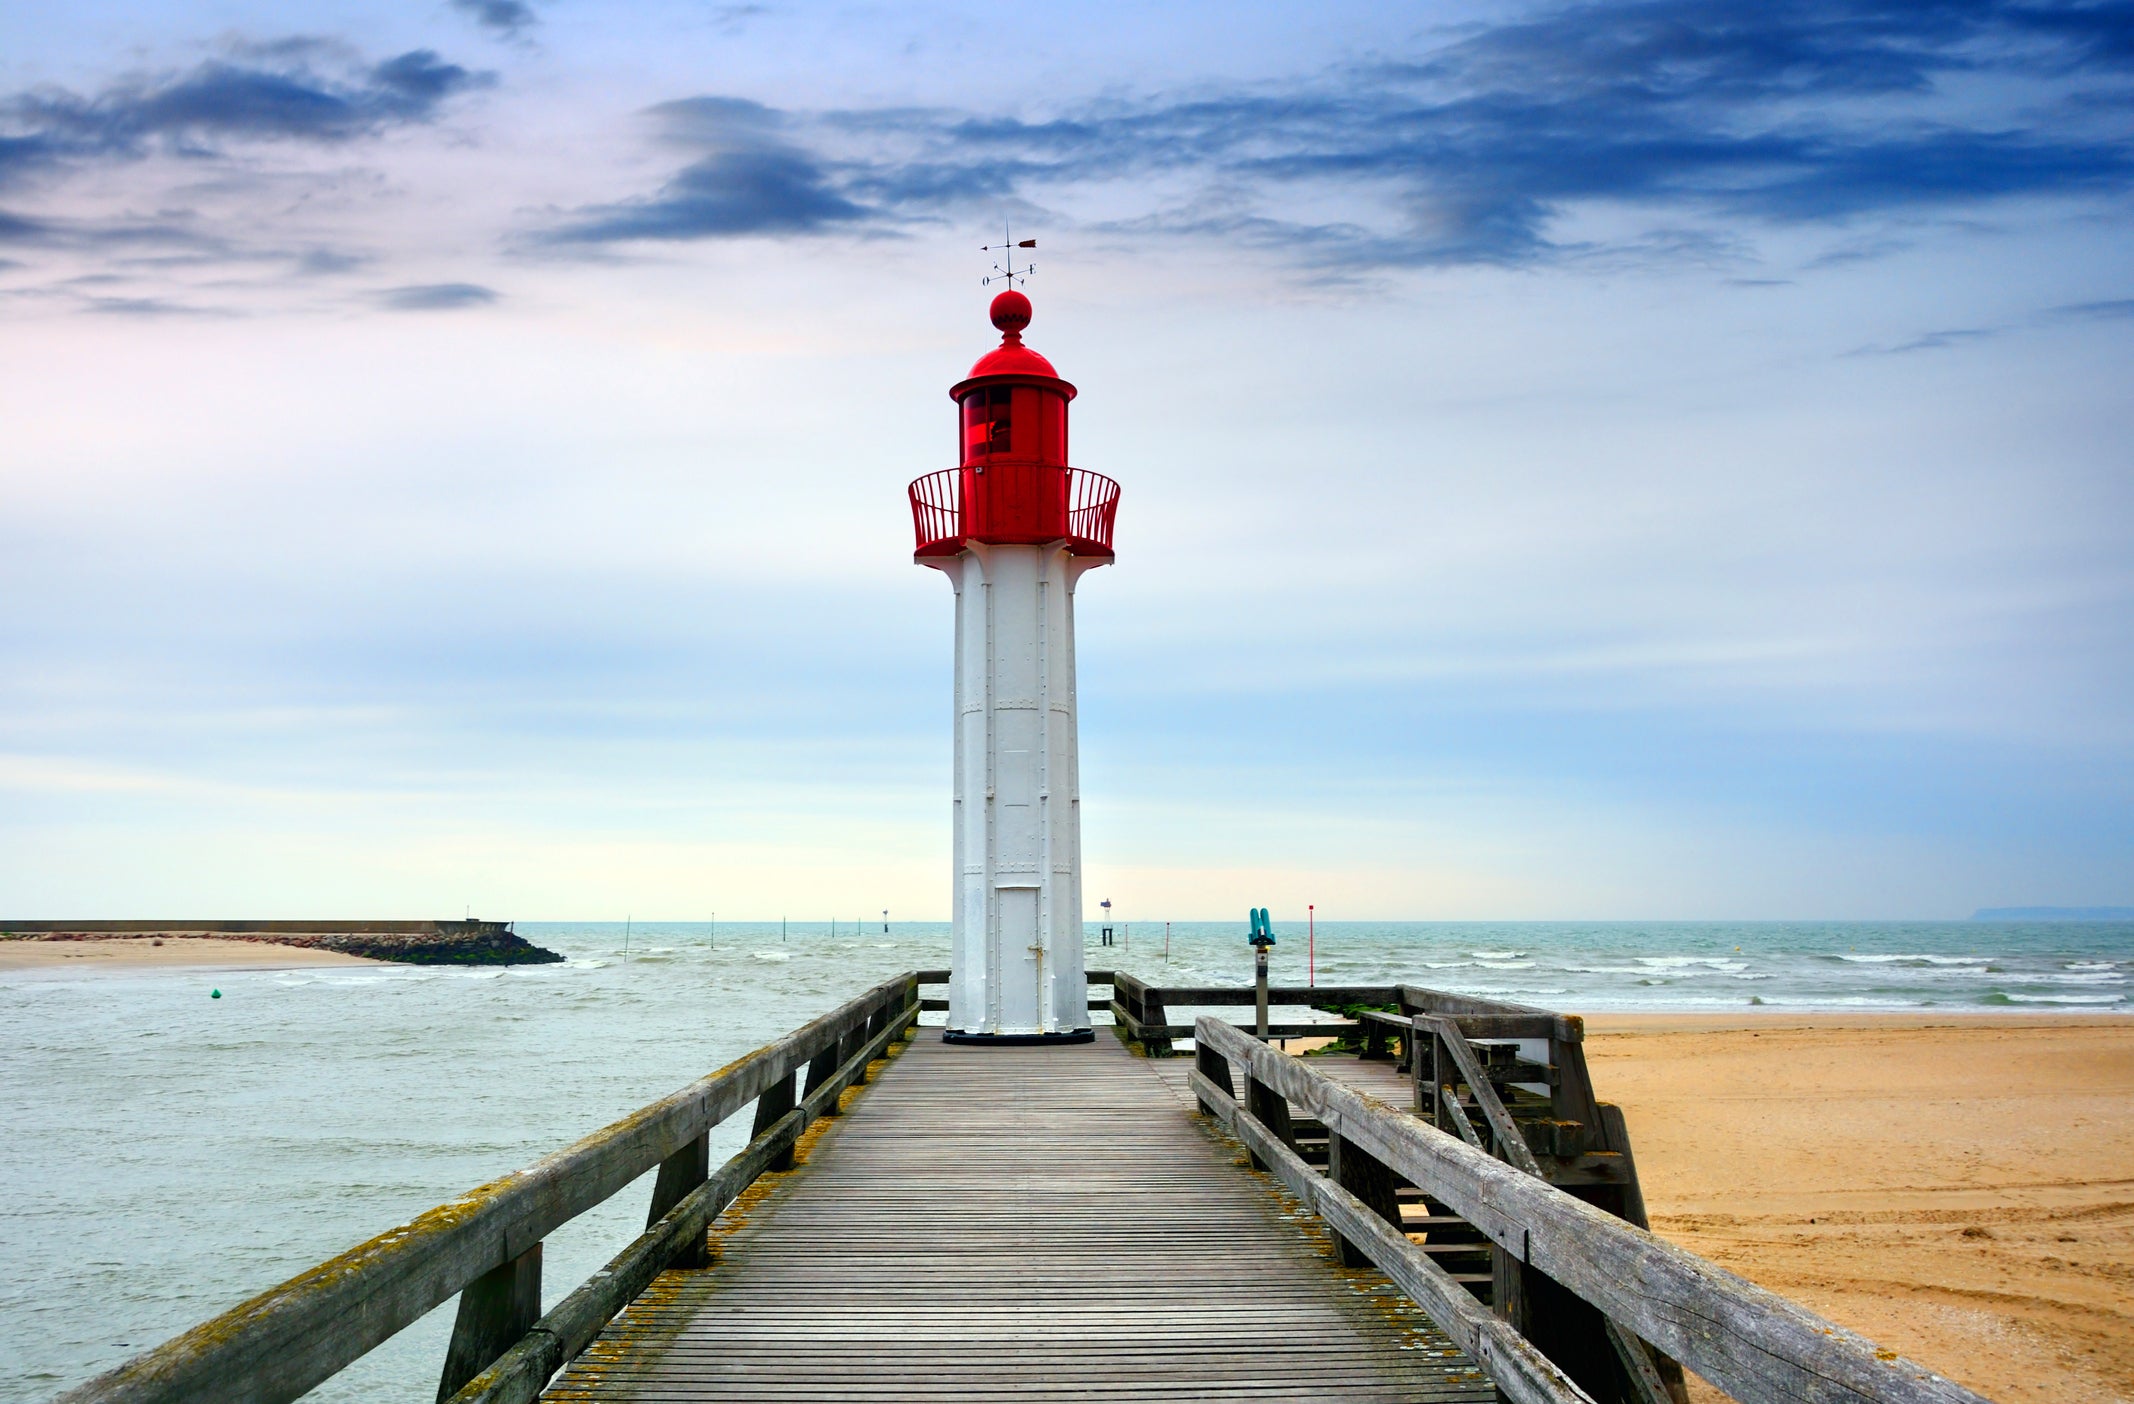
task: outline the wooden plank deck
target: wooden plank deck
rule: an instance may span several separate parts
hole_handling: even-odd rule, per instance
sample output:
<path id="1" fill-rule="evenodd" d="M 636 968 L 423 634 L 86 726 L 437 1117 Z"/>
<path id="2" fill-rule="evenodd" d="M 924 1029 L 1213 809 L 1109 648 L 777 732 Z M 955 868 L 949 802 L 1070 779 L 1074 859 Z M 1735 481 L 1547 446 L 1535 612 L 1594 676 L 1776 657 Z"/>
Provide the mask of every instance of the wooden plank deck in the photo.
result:
<path id="1" fill-rule="evenodd" d="M 1494 1393 L 1479 1371 L 1377 1272 L 1341 1269 L 1318 1221 L 1289 1212 L 1266 1178 L 1239 1167 L 1238 1154 L 1204 1130 L 1164 1075 L 1173 1061 L 1137 1059 L 1101 1030 L 1095 1044 L 1045 1048 L 978 1048 L 943 1044 L 926 1028 L 853 1107 L 721 1242 L 719 1261 L 707 1271 L 665 1273 L 543 1396 L 576 1404 L 624 1401 L 1176 1401 L 1490 1401 Z"/>

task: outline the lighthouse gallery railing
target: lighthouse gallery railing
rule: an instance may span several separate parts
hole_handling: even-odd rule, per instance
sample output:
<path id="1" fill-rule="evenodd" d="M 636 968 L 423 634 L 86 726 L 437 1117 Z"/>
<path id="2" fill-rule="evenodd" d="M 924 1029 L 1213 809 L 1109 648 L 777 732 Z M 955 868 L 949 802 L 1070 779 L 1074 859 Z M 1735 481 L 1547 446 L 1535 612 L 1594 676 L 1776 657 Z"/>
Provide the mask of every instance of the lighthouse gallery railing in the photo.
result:
<path id="1" fill-rule="evenodd" d="M 1036 544 L 1065 538 L 1077 552 L 1109 554 L 1113 549 L 1113 533 L 1120 490 L 1116 480 L 1088 470 L 1037 464 L 997 463 L 983 466 L 969 465 L 928 474 L 911 483 L 909 491 L 918 554 L 954 554 L 968 538 L 1004 543 Z"/>

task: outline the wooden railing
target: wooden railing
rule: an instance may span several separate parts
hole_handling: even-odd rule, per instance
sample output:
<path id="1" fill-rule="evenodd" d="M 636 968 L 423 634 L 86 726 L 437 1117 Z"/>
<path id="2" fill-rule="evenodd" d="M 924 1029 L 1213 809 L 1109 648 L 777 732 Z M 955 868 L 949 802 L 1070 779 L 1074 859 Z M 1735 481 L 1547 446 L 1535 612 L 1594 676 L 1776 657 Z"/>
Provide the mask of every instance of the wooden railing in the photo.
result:
<path id="1" fill-rule="evenodd" d="M 1195 1024 L 1197 1066 L 1189 1077 L 1200 1107 L 1227 1125 L 1253 1157 L 1332 1226 L 1344 1249 L 1376 1265 L 1484 1367 L 1504 1396 L 1521 1404 L 1589 1404 L 1596 1396 L 1528 1338 L 1524 1311 L 1537 1298 L 1571 1297 L 1600 1314 L 1621 1367 L 1619 1398 L 1666 1399 L 1648 1343 L 1744 1403 L 1985 1404 L 1981 1397 L 1545 1181 L 1523 1131 L 1501 1105 L 1484 1119 L 1514 1163 L 1318 1073 L 1310 1065 L 1210 1016 Z M 1503 1285 L 1492 1312 L 1403 1231 L 1395 1180 L 1404 1180 L 1486 1237 Z M 1476 1093 L 1494 1081 L 1470 1047 L 1467 1062 L 1447 1052 L 1461 1079 L 1433 1089 L 1440 1110 L 1460 1107 L 1459 1084 Z M 1328 1171 L 1322 1175 L 1298 1154 L 1295 1124 L 1304 1115 L 1324 1124 L 1328 1137 Z M 1479 1012 L 1411 1019 L 1405 1029 L 1464 1047 L 1463 1017 L 1505 1017 Z M 1232 1078 L 1233 1063 L 1248 1081 L 1241 1103 Z M 1425 1065 L 1419 1038 L 1408 1062 Z"/>
<path id="2" fill-rule="evenodd" d="M 1405 984 L 1270 987 L 1270 1006 L 1321 1010 L 1319 1021 L 1269 1023 L 1269 1038 L 1347 1036 L 1366 1060 L 1394 1060 L 1415 1078 L 1414 1110 L 1448 1131 L 1463 1108 L 1448 1109 L 1437 1100 L 1439 1062 L 1435 1055 L 1420 1073 L 1410 1051 L 1421 1042 L 1410 1022 L 1459 1035 L 1480 1081 L 1454 1078 L 1470 1097 L 1492 1096 L 1540 1162 L 1547 1179 L 1640 1226 L 1647 1224 L 1626 1127 L 1619 1109 L 1596 1098 L 1584 1058 L 1582 1018 L 1550 1010 Z M 1115 978 L 1112 1013 L 1126 1040 L 1151 1056 L 1170 1056 L 1174 1040 L 1193 1037 L 1194 1027 L 1170 1022 L 1167 1009 L 1253 1008 L 1255 993 L 1250 986 L 1153 986 L 1123 972 Z M 1367 1006 L 1356 1019 L 1327 1019 L 1323 1010 Z M 1401 1012 L 1371 1013 L 1370 1005 Z"/>
<path id="3" fill-rule="evenodd" d="M 917 1020 L 919 978 L 907 972 L 552 1156 L 469 1192 L 280 1285 L 61 1396 L 58 1404 L 276 1404 L 298 1398 L 457 1293 L 461 1301 L 437 1396 L 454 1404 L 521 1404 L 529 1400 L 664 1268 L 704 1265 L 708 1223 L 762 1173 L 790 1167 L 795 1143 L 811 1121 L 837 1112 L 838 1097 Z M 555 1230 L 655 1168 L 659 1171 L 644 1233 L 592 1278 L 544 1313 L 541 1308 L 541 1244 Z M 714 1174 L 709 1171 L 709 1131 L 754 1102 L 752 1140 Z"/>
<path id="4" fill-rule="evenodd" d="M 951 971 L 934 969 L 917 971 L 913 977 L 920 986 L 943 985 L 949 984 Z M 929 997 L 919 999 L 918 1008 L 924 1012 L 946 1012 L 951 1002 L 945 997 Z M 1086 971 L 1085 980 L 1090 985 L 1111 985 L 1114 981 L 1114 973 L 1107 970 Z M 1091 1010 L 1102 1010 L 1112 1007 L 1111 998 L 1100 998 L 1091 995 L 1086 1006 Z"/>

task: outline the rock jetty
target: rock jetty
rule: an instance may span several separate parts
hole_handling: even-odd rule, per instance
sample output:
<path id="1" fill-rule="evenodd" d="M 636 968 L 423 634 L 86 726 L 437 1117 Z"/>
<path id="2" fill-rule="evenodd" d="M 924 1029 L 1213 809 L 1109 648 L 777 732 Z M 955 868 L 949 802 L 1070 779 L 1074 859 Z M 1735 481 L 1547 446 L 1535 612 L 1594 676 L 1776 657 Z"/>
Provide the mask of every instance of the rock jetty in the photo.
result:
<path id="1" fill-rule="evenodd" d="M 0 940 L 38 940 L 42 941 L 144 939 L 166 940 L 205 939 L 250 941 L 329 951 L 387 961 L 421 965 L 516 965 L 558 963 L 566 959 L 558 953 L 533 945 L 513 932 L 509 921 L 0 921 Z"/>

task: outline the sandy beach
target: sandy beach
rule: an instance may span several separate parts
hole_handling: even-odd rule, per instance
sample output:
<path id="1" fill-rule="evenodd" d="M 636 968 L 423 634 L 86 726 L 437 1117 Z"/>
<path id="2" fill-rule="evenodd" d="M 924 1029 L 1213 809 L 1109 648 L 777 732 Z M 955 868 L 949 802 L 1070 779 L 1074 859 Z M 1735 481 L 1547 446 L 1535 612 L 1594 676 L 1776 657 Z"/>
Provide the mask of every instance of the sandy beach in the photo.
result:
<path id="1" fill-rule="evenodd" d="M 341 953 L 260 942 L 203 938 L 172 938 L 159 943 L 148 939 L 80 940 L 0 940 L 0 973 L 96 970 L 265 970 L 330 966 L 378 966 L 386 962 Z"/>
<path id="2" fill-rule="evenodd" d="M 1598 1092 L 1624 1106 L 1655 1231 L 1999 1401 L 2134 1401 L 2134 1018 L 2103 1016 L 1602 1016 L 1588 1019 L 1588 1058 Z"/>

